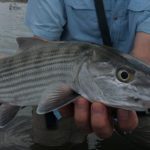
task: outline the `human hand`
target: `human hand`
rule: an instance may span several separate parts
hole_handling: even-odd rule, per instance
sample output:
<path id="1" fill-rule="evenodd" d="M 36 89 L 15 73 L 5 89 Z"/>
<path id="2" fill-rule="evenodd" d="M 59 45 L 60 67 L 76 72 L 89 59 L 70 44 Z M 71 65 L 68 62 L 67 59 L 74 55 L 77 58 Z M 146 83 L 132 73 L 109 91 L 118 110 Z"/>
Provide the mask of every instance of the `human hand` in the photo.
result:
<path id="1" fill-rule="evenodd" d="M 96 133 L 99 137 L 103 138 L 107 138 L 111 136 L 113 132 L 113 120 L 111 115 L 109 112 L 109 108 L 107 108 L 104 104 L 96 102 L 92 103 L 92 104 L 87 101 L 87 100 L 83 98 L 79 98 L 74 102 L 74 118 L 76 123 L 78 127 L 88 131 L 92 131 Z M 124 110 L 122 109 L 117 109 L 117 116 L 119 128 L 123 131 L 127 131 L 126 132 L 134 130 L 137 127 L 138 123 L 138 118 L 136 114 L 136 112 Z M 71 110 L 73 110 L 72 107 L 72 105 L 70 105 L 65 108 L 61 109 L 61 112 L 63 116 L 72 115 L 73 113 Z"/>

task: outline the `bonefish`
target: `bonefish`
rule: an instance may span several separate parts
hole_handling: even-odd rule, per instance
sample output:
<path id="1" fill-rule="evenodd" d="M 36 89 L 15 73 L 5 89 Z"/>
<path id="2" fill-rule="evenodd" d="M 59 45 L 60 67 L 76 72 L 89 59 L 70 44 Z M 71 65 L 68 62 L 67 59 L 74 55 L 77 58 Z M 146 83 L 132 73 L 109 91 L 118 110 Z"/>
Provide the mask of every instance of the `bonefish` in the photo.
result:
<path id="1" fill-rule="evenodd" d="M 99 101 L 109 106 L 131 110 L 143 111 L 150 107 L 150 66 L 144 63 L 130 55 L 126 54 L 122 54 L 111 48 L 84 42 L 59 41 L 45 42 L 39 39 L 27 38 L 19 38 L 17 39 L 19 46 L 20 52 L 19 52 L 12 56 L 0 59 L 0 104 L 1 102 L 0 111 L 0 126 L 3 127 L 15 116 L 20 107 L 37 105 L 37 114 L 43 114 L 59 108 L 74 101 L 77 97 L 82 96 L 92 102 Z"/>

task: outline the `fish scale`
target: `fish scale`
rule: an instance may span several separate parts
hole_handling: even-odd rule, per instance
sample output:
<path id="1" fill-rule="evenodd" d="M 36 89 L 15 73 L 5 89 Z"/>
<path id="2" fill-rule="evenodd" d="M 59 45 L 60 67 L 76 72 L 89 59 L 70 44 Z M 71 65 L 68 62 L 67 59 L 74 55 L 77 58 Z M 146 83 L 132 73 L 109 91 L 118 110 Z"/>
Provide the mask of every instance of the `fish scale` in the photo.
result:
<path id="1" fill-rule="evenodd" d="M 32 51 L 28 51 L 21 53 L 17 54 L 17 55 L 0 61 L 0 96 L 4 101 L 8 101 L 7 100 L 8 95 L 10 98 L 10 96 L 17 98 L 15 97 L 20 97 L 20 102 L 22 97 L 26 97 L 27 94 L 28 96 L 29 97 L 36 96 L 41 89 L 47 88 L 48 84 L 54 82 L 70 82 L 72 79 L 72 75 L 73 67 L 76 63 L 77 57 L 80 57 L 79 49 L 74 50 L 73 49 L 71 53 L 69 49 L 64 49 L 62 46 L 61 48 L 53 49 L 41 49 Z M 11 99 L 8 99 L 9 103 Z"/>

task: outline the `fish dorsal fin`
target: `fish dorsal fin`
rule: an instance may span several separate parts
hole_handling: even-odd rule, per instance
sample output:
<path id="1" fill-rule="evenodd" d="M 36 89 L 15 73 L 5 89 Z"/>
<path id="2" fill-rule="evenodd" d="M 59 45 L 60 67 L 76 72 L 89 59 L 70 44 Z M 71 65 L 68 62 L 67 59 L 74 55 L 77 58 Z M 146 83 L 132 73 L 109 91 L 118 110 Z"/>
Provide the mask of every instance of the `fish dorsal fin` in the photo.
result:
<path id="1" fill-rule="evenodd" d="M 15 106 L 8 104 L 1 104 L 0 107 L 0 128 L 2 128 L 6 126 L 16 115 L 20 108 L 19 106 Z"/>
<path id="2" fill-rule="evenodd" d="M 35 49 L 41 45 L 41 46 L 45 44 L 46 43 L 48 43 L 48 41 L 36 38 L 32 37 L 20 37 L 16 38 L 16 40 L 18 44 L 19 50 L 24 51 L 28 50 L 32 48 L 33 49 Z"/>
<path id="3" fill-rule="evenodd" d="M 53 88 L 48 88 L 43 94 L 41 102 L 38 104 L 37 113 L 38 114 L 43 114 L 53 111 L 62 107 L 70 103 L 74 100 L 80 95 L 78 94 L 71 89 L 70 87 L 63 84 L 61 85 L 54 85 Z"/>

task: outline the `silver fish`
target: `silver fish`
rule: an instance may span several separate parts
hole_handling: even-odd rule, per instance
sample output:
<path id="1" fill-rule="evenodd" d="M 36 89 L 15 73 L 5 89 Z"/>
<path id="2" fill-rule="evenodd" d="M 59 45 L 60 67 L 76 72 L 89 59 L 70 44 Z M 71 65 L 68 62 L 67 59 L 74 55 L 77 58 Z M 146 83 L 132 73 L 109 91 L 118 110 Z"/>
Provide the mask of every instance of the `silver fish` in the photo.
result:
<path id="1" fill-rule="evenodd" d="M 74 101 L 77 97 L 82 96 L 92 102 L 99 101 L 109 106 L 131 110 L 145 110 L 150 107 L 150 66 L 131 56 L 126 54 L 121 54 L 111 48 L 83 42 L 65 42 L 61 41 L 45 42 L 39 39 L 27 38 L 19 38 L 17 39 L 19 46 L 20 52 L 10 57 L 4 58 L 0 60 L 0 104 L 1 102 L 0 111 L 0 126 L 2 127 L 14 117 L 19 109 L 21 107 L 25 106 L 38 105 L 37 112 L 39 114 L 44 114 L 53 110 L 57 109 Z"/>

